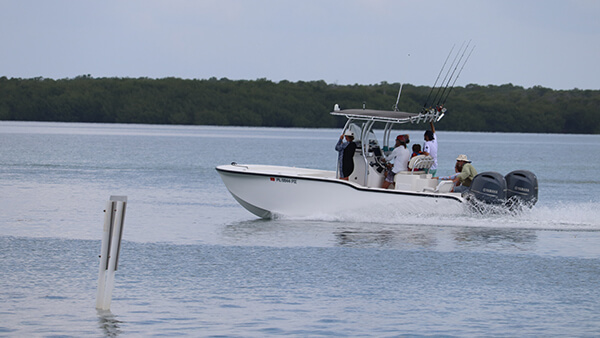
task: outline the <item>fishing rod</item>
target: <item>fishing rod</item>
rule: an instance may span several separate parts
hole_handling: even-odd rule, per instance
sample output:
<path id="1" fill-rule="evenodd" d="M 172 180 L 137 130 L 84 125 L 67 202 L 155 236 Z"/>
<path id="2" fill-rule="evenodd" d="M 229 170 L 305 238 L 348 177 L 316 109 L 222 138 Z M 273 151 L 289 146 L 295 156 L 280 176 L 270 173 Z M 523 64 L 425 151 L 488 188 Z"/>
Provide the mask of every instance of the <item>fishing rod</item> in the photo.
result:
<path id="1" fill-rule="evenodd" d="M 456 55 L 455 55 L 453 60 L 440 86 L 436 92 L 436 93 L 432 101 L 432 105 L 435 102 L 442 91 L 443 84 L 445 83 L 447 78 L 455 64 L 459 55 L 460 55 L 461 51 L 465 45 L 465 42 L 463 42 Z"/>
<path id="2" fill-rule="evenodd" d="M 442 97 L 444 97 L 444 95 L 453 77 L 456 70 L 460 64 L 471 42 L 471 39 L 469 42 L 463 51 L 463 52 L 450 76 L 446 85 L 444 89 L 441 94 L 440 99 L 436 104 L 436 107 L 440 103 Z"/>
<path id="3" fill-rule="evenodd" d="M 423 109 L 425 109 L 433 91 L 442 73 L 449 58 L 452 53 L 455 46 L 455 44 L 454 44 L 451 49 L 435 81 L 429 93 L 425 103 L 424 104 Z"/>
<path id="4" fill-rule="evenodd" d="M 462 71 L 469 58 L 476 46 L 473 46 L 467 57 L 462 65 L 460 70 L 459 71 L 459 72 L 454 80 L 454 81 L 442 103 L 442 107 L 444 105 L 451 92 L 454 87 L 456 82 Z"/>

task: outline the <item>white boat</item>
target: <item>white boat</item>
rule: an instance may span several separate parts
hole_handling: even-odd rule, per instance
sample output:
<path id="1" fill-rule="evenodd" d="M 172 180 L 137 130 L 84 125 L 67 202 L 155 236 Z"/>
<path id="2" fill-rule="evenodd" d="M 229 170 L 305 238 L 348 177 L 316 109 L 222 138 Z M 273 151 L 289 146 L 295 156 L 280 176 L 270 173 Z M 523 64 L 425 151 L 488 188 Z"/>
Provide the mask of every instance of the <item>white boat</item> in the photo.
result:
<path id="1" fill-rule="evenodd" d="M 422 155 L 413 158 L 409 165 L 410 171 L 403 171 L 396 174 L 394 188 L 386 189 L 381 188 L 385 172 L 382 166 L 382 157 L 392 151 L 388 142 L 394 125 L 406 123 L 421 123 L 439 120 L 446 109 L 432 109 L 418 113 L 413 113 L 359 109 L 335 110 L 330 114 L 347 117 L 347 122 L 343 131 L 350 130 L 354 133 L 357 147 L 354 157 L 354 169 L 348 181 L 339 179 L 337 171 L 254 164 L 239 164 L 221 165 L 216 168 L 228 190 L 239 203 L 250 212 L 262 218 L 287 217 L 308 217 L 316 215 L 341 215 L 351 212 L 375 212 L 381 208 L 393 208 L 401 213 L 442 213 L 446 215 L 462 213 L 465 199 L 461 194 L 451 192 L 453 185 L 451 181 L 440 181 L 420 169 L 428 169 L 433 162 L 431 157 Z M 383 126 L 383 145 L 379 143 L 373 130 L 376 123 Z"/>
<path id="2" fill-rule="evenodd" d="M 307 217 L 318 215 L 343 215 L 356 212 L 364 214 L 375 213 L 383 208 L 390 208 L 404 214 L 440 213 L 445 215 L 463 213 L 466 206 L 481 212 L 488 212 L 490 205 L 501 210 L 514 210 L 523 205 L 532 206 L 536 203 L 538 194 L 537 177 L 527 170 L 516 170 L 504 176 L 495 172 L 484 172 L 475 176 L 467 194 L 453 193 L 453 181 L 440 181 L 421 170 L 429 169 L 433 162 L 431 157 L 415 156 L 408 165 L 409 170 L 396 173 L 394 189 L 383 189 L 384 174 L 382 158 L 392 152 L 389 143 L 393 127 L 406 123 L 422 123 L 437 122 L 444 116 L 446 109 L 442 108 L 473 49 L 462 62 L 469 45 L 462 44 L 447 71 L 441 85 L 432 97 L 439 79 L 454 48 L 449 53 L 423 107 L 432 106 L 436 108 L 424 109 L 418 113 L 401 112 L 397 109 L 402 85 L 393 111 L 358 109 L 340 110 L 336 104 L 331 114 L 348 118 L 343 133 L 350 129 L 354 134 L 357 148 L 353 158 L 354 170 L 348 180 L 340 180 L 337 171 L 308 169 L 267 165 L 239 164 L 221 165 L 216 168 L 227 188 L 236 200 L 249 211 L 262 218 L 271 218 L 280 216 Z M 377 125 L 383 128 L 383 145 L 379 143 L 373 129 Z M 460 71 L 454 76 L 461 63 Z"/>

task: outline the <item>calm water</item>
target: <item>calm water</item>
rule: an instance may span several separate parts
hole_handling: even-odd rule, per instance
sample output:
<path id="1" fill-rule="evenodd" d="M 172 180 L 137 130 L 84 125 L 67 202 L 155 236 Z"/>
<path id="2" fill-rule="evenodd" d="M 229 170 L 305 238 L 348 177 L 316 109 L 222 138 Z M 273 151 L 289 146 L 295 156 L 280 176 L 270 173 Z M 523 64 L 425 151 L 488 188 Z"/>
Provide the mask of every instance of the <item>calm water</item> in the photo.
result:
<path id="1" fill-rule="evenodd" d="M 493 170 L 504 174 L 516 169 L 529 169 L 538 175 L 541 199 L 534 209 L 515 216 L 489 215 L 433 216 L 426 213 L 408 217 L 389 210 L 375 210 L 370 214 L 262 221 L 240 207 L 228 193 L 213 167 L 230 162 L 288 165 L 335 170 L 337 130 L 0 122 L 0 336 L 147 336 L 158 335 L 225 336 L 404 336 L 600 336 L 600 193 L 600 136 L 439 132 L 440 174 L 451 174 L 457 154 L 466 153 L 479 171 Z M 94 308 L 104 204 L 112 194 L 129 196 L 123 246 L 111 311 L 98 313 Z M 422 140 L 422 132 L 410 132 L 412 142 Z"/>

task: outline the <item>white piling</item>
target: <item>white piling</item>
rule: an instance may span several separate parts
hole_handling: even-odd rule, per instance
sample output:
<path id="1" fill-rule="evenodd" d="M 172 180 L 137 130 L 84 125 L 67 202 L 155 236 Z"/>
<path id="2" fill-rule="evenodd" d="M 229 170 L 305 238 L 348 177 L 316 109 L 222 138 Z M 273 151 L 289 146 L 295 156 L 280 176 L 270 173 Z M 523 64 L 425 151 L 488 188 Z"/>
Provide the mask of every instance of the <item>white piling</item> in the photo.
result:
<path id="1" fill-rule="evenodd" d="M 122 236 L 127 198 L 126 196 L 111 196 L 107 203 L 105 212 L 103 234 L 100 259 L 97 295 L 96 304 L 96 308 L 102 310 L 109 310 L 111 305 L 112 293 L 114 286 L 114 279 L 117 268 Z"/>

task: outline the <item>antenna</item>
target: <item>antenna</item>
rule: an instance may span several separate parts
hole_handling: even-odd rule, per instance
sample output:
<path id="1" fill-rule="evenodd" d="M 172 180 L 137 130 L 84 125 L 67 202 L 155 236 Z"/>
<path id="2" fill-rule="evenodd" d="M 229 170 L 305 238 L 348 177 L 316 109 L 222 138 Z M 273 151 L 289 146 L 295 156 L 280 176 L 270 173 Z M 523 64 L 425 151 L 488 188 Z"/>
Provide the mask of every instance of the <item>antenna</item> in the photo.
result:
<path id="1" fill-rule="evenodd" d="M 394 106 L 394 111 L 398 111 L 398 104 L 402 89 L 403 84 L 400 84 L 400 88 L 398 93 L 397 100 Z"/>

